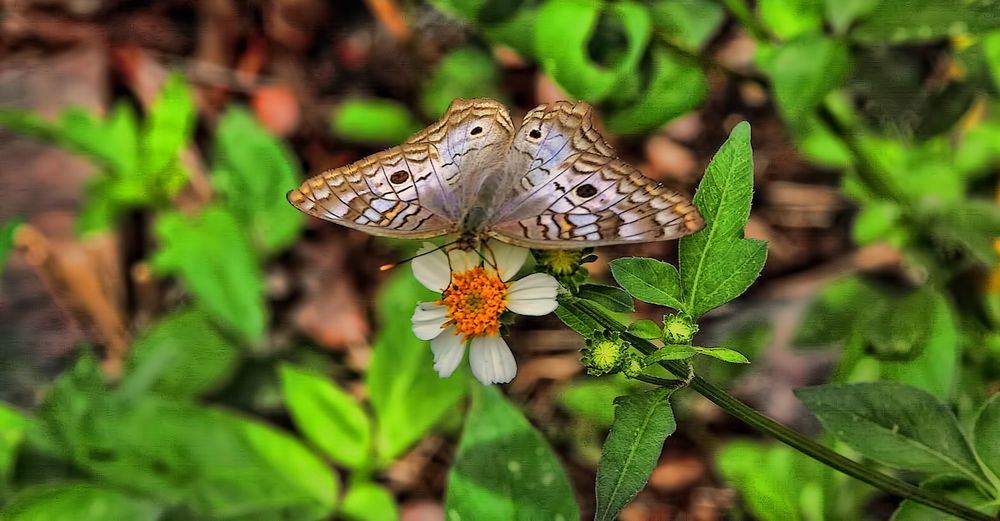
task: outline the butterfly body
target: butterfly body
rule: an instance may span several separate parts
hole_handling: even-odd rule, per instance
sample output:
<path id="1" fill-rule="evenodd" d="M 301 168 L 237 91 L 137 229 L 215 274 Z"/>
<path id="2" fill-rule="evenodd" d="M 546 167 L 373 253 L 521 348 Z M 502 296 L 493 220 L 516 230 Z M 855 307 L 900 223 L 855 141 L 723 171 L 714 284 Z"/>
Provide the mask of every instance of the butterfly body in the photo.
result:
<path id="1" fill-rule="evenodd" d="M 572 248 L 673 239 L 699 230 L 704 225 L 701 216 L 686 197 L 655 183 L 618 158 L 593 126 L 589 104 L 560 102 L 533 108 L 516 129 L 502 104 L 489 99 L 455 100 L 441 119 L 401 144 L 346 166 L 319 174 L 288 193 L 289 202 L 306 213 L 378 236 L 419 239 L 459 233 L 461 242 L 472 243 L 491 237 L 520 246 L 544 249 Z"/>

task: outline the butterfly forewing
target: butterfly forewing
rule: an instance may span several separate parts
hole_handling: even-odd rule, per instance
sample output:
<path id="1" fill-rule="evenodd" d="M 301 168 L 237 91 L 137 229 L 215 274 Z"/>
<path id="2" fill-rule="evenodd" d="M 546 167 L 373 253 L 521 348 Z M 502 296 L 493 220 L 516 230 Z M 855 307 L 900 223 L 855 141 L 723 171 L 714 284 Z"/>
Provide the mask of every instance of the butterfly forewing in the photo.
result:
<path id="1" fill-rule="evenodd" d="M 514 192 L 495 214 L 489 227 L 491 233 L 508 242 L 532 248 L 566 248 L 673 239 L 692 233 L 704 226 L 701 217 L 687 198 L 646 178 L 634 168 L 616 158 L 613 149 L 606 144 L 593 125 L 590 106 L 584 103 L 557 102 L 529 112 L 512 143 L 508 161 L 508 175 Z"/>

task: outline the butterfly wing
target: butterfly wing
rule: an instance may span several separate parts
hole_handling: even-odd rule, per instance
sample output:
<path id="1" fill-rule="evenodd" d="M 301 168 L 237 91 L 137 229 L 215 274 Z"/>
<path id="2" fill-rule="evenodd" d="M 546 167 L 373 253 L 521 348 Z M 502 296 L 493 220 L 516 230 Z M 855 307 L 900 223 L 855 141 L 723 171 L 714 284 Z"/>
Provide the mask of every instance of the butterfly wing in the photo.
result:
<path id="1" fill-rule="evenodd" d="M 404 143 L 345 166 L 327 171 L 308 179 L 287 195 L 289 203 L 305 213 L 373 235 L 409 239 L 429 238 L 458 231 L 468 195 L 475 190 L 469 186 L 479 184 L 484 173 L 474 165 L 487 164 L 501 166 L 513 133 L 513 126 L 505 108 L 494 100 L 454 100 L 440 120 L 414 135 Z"/>
<path id="2" fill-rule="evenodd" d="M 635 168 L 616 158 L 613 150 L 594 127 L 591 107 L 585 103 L 557 102 L 537 107 L 527 114 L 511 145 L 507 165 L 513 193 L 491 218 L 488 232 L 500 239 L 521 246 L 546 249 L 571 248 L 675 239 L 703 228 L 703 219 L 688 198 L 645 177 Z"/>

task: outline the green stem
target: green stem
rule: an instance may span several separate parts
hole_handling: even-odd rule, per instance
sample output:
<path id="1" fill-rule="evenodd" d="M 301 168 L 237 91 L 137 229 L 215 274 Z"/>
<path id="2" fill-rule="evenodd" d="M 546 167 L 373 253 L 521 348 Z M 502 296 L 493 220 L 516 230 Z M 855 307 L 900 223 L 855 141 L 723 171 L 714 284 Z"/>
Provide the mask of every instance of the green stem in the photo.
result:
<path id="1" fill-rule="evenodd" d="M 668 379 L 646 374 L 640 374 L 631 378 L 662 387 L 675 388 L 679 388 L 684 386 L 685 382 L 682 380 Z"/>
<path id="2" fill-rule="evenodd" d="M 834 469 L 871 485 L 883 491 L 930 507 L 965 520 L 974 521 L 993 521 L 992 517 L 891 476 L 877 471 L 848 458 L 773 420 L 740 401 L 722 389 L 695 375 L 688 384 L 691 388 L 733 416 L 759 431 L 770 435 L 794 449 Z M 562 303 L 567 307 L 589 316 L 604 327 L 620 332 L 637 349 L 646 354 L 654 352 L 658 347 L 648 341 L 627 333 L 626 326 L 587 301 L 578 299 Z M 659 364 L 674 374 L 686 374 L 687 368 L 681 361 L 663 361 Z"/>

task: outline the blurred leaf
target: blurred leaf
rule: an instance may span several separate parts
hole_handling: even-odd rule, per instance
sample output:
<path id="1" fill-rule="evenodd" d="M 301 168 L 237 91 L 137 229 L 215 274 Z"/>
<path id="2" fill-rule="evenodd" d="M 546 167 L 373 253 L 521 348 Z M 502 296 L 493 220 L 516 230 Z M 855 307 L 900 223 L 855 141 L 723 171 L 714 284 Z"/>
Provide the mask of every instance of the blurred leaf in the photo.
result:
<path id="1" fill-rule="evenodd" d="M 662 335 L 662 331 L 659 325 L 654 321 L 646 319 L 641 319 L 629 324 L 627 331 L 632 334 L 641 338 L 648 339 L 659 339 Z"/>
<path id="2" fill-rule="evenodd" d="M 1000 30 L 985 35 L 982 39 L 982 47 L 989 72 L 995 88 L 1000 92 Z"/>
<path id="3" fill-rule="evenodd" d="M 685 310 L 695 318 L 741 295 L 758 276 L 764 264 L 767 246 L 764 241 L 743 239 L 743 230 L 748 220 L 753 188 L 752 152 L 750 146 L 750 126 L 745 122 L 737 125 L 710 163 L 693 200 L 705 220 L 705 229 L 680 239 L 680 278 L 686 305 Z"/>
<path id="4" fill-rule="evenodd" d="M 373 353 L 370 365 L 365 375 L 368 394 L 375 413 L 377 428 L 375 442 L 378 465 L 385 466 L 408 449 L 413 443 L 420 439 L 449 412 L 466 392 L 464 372 L 460 371 L 448 378 L 440 378 L 433 369 L 433 357 L 428 343 L 418 339 L 412 334 L 410 319 L 417 301 L 436 301 L 436 296 L 424 288 L 408 270 L 400 270 L 382 289 L 378 296 L 378 318 L 381 324 L 380 332 L 373 342 Z"/>
<path id="5" fill-rule="evenodd" d="M 999 260 L 993 245 L 994 237 L 1000 237 L 1000 206 L 991 202 L 975 200 L 966 201 L 933 213 L 926 218 L 931 233 L 946 246 L 966 251 L 976 260 L 986 266 L 995 266 Z"/>
<path id="6" fill-rule="evenodd" d="M 900 469 L 931 473 L 955 473 L 977 480 L 981 479 L 979 469 L 968 443 L 951 411 L 943 403 L 924 391 L 894 382 L 875 382 L 851 384 L 832 384 L 798 389 L 795 394 L 820 420 L 826 429 L 860 453 L 886 465 Z"/>
<path id="7" fill-rule="evenodd" d="M 249 112 L 241 108 L 230 108 L 222 118 L 216 134 L 217 160 L 214 179 L 225 199 L 225 204 L 239 220 L 245 223 L 256 246 L 265 253 L 273 253 L 290 245 L 298 236 L 304 224 L 304 215 L 286 202 L 284 193 L 302 180 L 299 170 L 292 156 L 277 139 L 265 130 Z"/>
<path id="8" fill-rule="evenodd" d="M 283 365 L 280 370 L 282 390 L 286 404 L 296 425 L 309 441 L 321 449 L 334 461 L 354 470 L 365 468 L 371 461 L 371 426 L 370 419 L 355 398 L 322 376 L 290 365 Z"/>
<path id="9" fill-rule="evenodd" d="M 465 99 L 482 97 L 496 99 L 504 98 L 498 87 L 500 72 L 492 58 L 486 53 L 474 47 L 464 47 L 452 51 L 443 58 L 430 78 L 422 87 L 421 98 L 421 109 L 427 116 L 441 117 L 454 99 L 461 98 Z"/>
<path id="10" fill-rule="evenodd" d="M 631 77 L 649 41 L 652 27 L 649 13 L 641 4 L 627 0 L 610 4 L 572 0 L 549 0 L 539 7 L 535 27 L 535 53 L 546 72 L 571 96 L 596 103 L 614 94 L 619 84 Z M 598 64 L 588 52 L 589 42 L 596 37 L 612 37 L 609 33 L 595 31 L 603 15 L 620 29 L 625 47 L 619 55 L 610 59 L 611 64 Z M 601 45 L 602 50 L 610 46 Z"/>
<path id="11" fill-rule="evenodd" d="M 399 517 L 394 497 L 390 491 L 383 487 L 374 483 L 363 482 L 354 485 L 349 488 L 338 511 L 339 516 L 349 521 L 396 521 Z"/>
<path id="12" fill-rule="evenodd" d="M 0 273 L 2 273 L 10 254 L 13 250 L 15 245 L 14 240 L 16 231 L 23 222 L 23 218 L 19 217 L 14 217 L 0 224 Z"/>
<path id="13" fill-rule="evenodd" d="M 971 0 L 959 2 L 942 2 L 935 0 L 913 0 L 908 2 L 888 1 L 881 1 L 872 9 L 850 33 L 851 37 L 860 41 L 873 43 L 884 42 L 898 43 L 909 42 L 929 42 L 948 36 L 981 34 L 1000 27 L 1000 12 L 992 0 Z"/>
<path id="14" fill-rule="evenodd" d="M 148 500 L 132 496 L 117 490 L 87 483 L 66 483 L 38 485 L 23 490 L 15 496 L 2 512 L 2 518 L 6 521 L 100 521 L 117 520 L 140 521 L 156 521 L 160 518 L 162 507 Z"/>
<path id="15" fill-rule="evenodd" d="M 812 113 L 830 91 L 840 86 L 846 80 L 850 63 L 846 45 L 818 34 L 807 34 L 786 42 L 775 49 L 764 66 L 772 78 L 775 97 L 785 121 L 794 128 L 801 121 Z"/>
<path id="16" fill-rule="evenodd" d="M 194 103 L 188 86 L 183 76 L 179 73 L 173 73 L 168 78 L 157 98 L 152 105 L 146 118 L 142 134 L 140 154 L 141 171 L 162 194 L 172 198 L 187 182 L 187 175 L 180 166 L 179 155 L 192 133 L 196 116 Z"/>
<path id="17" fill-rule="evenodd" d="M 716 455 L 716 465 L 726 482 L 737 489 L 754 516 L 762 521 L 812 521 L 824 518 L 823 514 L 827 501 L 834 499 L 824 497 L 822 483 L 826 469 L 820 464 L 785 446 L 746 441 L 734 441 L 726 444 Z M 819 510 L 820 517 L 809 516 L 801 510 L 808 506 Z M 820 492 L 818 500 L 809 493 L 818 488 Z"/>
<path id="18" fill-rule="evenodd" d="M 730 363 L 749 364 L 750 362 L 743 354 L 735 350 L 721 347 L 694 347 L 694 350 L 699 354 L 712 357 Z"/>
<path id="19" fill-rule="evenodd" d="M 650 4 L 650 12 L 655 30 L 659 31 L 674 44 L 691 51 L 699 51 L 719 29 L 725 18 L 723 7 L 719 4 L 710 0 L 656 0 Z"/>
<path id="20" fill-rule="evenodd" d="M 699 67 L 689 61 L 676 56 L 662 47 L 654 46 L 651 51 L 652 61 L 651 77 L 646 85 L 641 86 L 639 96 L 621 108 L 617 106 L 607 115 L 606 122 L 612 132 L 622 135 L 632 135 L 644 133 L 661 126 L 669 121 L 694 109 L 704 98 L 707 92 L 707 80 Z"/>
<path id="21" fill-rule="evenodd" d="M 572 488 L 557 458 L 541 434 L 533 428 L 524 416 L 503 397 L 496 386 L 482 386 L 473 383 L 472 403 L 453 465 L 449 473 L 445 504 L 445 509 L 449 516 L 460 519 L 547 520 L 573 520 L 580 518 Z"/>
<path id="22" fill-rule="evenodd" d="M 610 264 L 612 275 L 617 283 L 634 297 L 641 301 L 683 311 L 684 307 L 679 273 L 673 265 L 656 259 L 637 257 L 625 257 L 612 260 Z"/>
<path id="23" fill-rule="evenodd" d="M 127 369 L 120 386 L 120 392 L 127 394 L 138 394 L 145 391 L 153 391 L 166 397 L 181 398 L 191 398 L 219 388 L 226 383 L 235 370 L 239 360 L 239 349 L 220 333 L 201 310 L 183 310 L 172 313 L 157 322 L 136 341 L 131 350 Z"/>
<path id="24" fill-rule="evenodd" d="M 532 56 L 534 50 L 533 39 L 537 2 L 533 0 L 502 1 L 484 0 L 430 0 L 431 5 L 450 15 L 475 24 L 477 29 L 490 40 L 498 44 L 508 46 L 524 57 Z"/>
<path id="25" fill-rule="evenodd" d="M 580 286 L 577 297 L 595 302 L 607 309 L 616 312 L 629 312 L 634 311 L 633 301 L 630 295 L 622 289 L 616 287 L 589 283 Z"/>
<path id="26" fill-rule="evenodd" d="M 994 394 L 982 407 L 977 414 L 973 431 L 973 447 L 982 464 L 995 476 L 1000 477 L 1000 394 Z"/>
<path id="27" fill-rule="evenodd" d="M 287 434 L 265 425 L 228 412 L 146 396 L 139 399 L 123 399 L 108 395 L 92 394 L 85 400 L 77 400 L 82 415 L 53 415 L 51 407 L 40 415 L 49 433 L 55 433 L 65 456 L 71 458 L 74 464 L 106 483 L 142 492 L 161 501 L 182 504 L 202 518 L 223 519 L 230 518 L 319 520 L 331 514 L 337 497 L 337 477 L 313 454 Z"/>
<path id="28" fill-rule="evenodd" d="M 17 455 L 24 437 L 28 419 L 21 413 L 6 404 L 0 404 L 0 490 L 5 490 L 5 483 L 7 478 L 12 470 L 17 459 Z"/>
<path id="29" fill-rule="evenodd" d="M 931 326 L 934 320 L 938 295 L 930 288 L 922 288 L 904 296 L 886 301 L 886 305 L 876 307 L 869 304 L 868 311 L 864 316 L 863 323 L 865 337 L 872 345 L 874 357 L 884 360 L 911 360 L 922 352 L 932 333 Z"/>
<path id="30" fill-rule="evenodd" d="M 613 403 L 615 398 L 639 389 L 636 383 L 619 374 L 598 377 L 586 376 L 573 381 L 558 394 L 558 400 L 560 405 L 577 417 L 593 422 L 597 427 L 605 428 L 610 427 L 614 419 L 614 408 Z"/>
<path id="31" fill-rule="evenodd" d="M 991 516 L 995 516 L 998 510 L 996 503 L 979 491 L 975 484 L 964 479 L 950 476 L 935 476 L 921 483 L 920 488 L 930 492 L 936 496 L 945 498 L 981 511 Z M 909 500 L 904 500 L 892 516 L 892 521 L 955 521 L 961 518 L 945 514 L 940 511 Z"/>
<path id="32" fill-rule="evenodd" d="M 762 22 L 777 36 L 781 39 L 789 39 L 807 33 L 818 33 L 822 28 L 824 8 L 824 0 L 758 0 L 757 5 L 758 15 Z"/>
<path id="33" fill-rule="evenodd" d="M 177 213 L 167 213 L 160 216 L 154 229 L 160 247 L 152 259 L 152 267 L 158 272 L 178 275 L 201 306 L 215 318 L 248 340 L 258 340 L 263 337 L 266 324 L 266 312 L 264 300 L 263 275 L 239 222 L 231 213 L 217 206 L 207 206 L 197 216 L 187 217 Z"/>
<path id="34" fill-rule="evenodd" d="M 827 345 L 842 341 L 854 330 L 860 319 L 865 316 L 864 311 L 882 298 L 875 290 L 859 278 L 849 277 L 832 282 L 822 289 L 813 301 L 799 325 L 794 338 L 795 345 L 810 347 Z"/>
<path id="35" fill-rule="evenodd" d="M 841 34 L 845 33 L 852 23 L 872 10 L 881 0 L 825 0 L 826 16 L 832 26 L 837 34 Z"/>
<path id="36" fill-rule="evenodd" d="M 658 461 L 665 439 L 677 428 L 668 398 L 672 391 L 664 387 L 642 393 L 618 397 L 615 401 L 615 419 L 603 448 L 600 462 L 597 470 L 595 520 L 615 520 L 618 514 L 645 486 Z"/>
<path id="37" fill-rule="evenodd" d="M 992 120 L 987 120 L 969 129 L 962 134 L 958 147 L 953 153 L 954 169 L 968 179 L 976 179 L 992 173 L 994 168 L 1000 161 L 1000 121 Z M 1000 56 L 998 56 L 998 74 L 1000 74 Z M 997 37 L 998 44 L 1000 48 L 1000 37 Z M 1000 81 L 996 87 L 1000 91 Z"/>
<path id="38" fill-rule="evenodd" d="M 397 144 L 403 142 L 422 127 L 410 110 L 398 102 L 387 99 L 350 99 L 343 102 L 332 114 L 331 125 L 333 133 L 343 139 L 354 142 L 377 144 Z"/>
<path id="39" fill-rule="evenodd" d="M 870 244 L 885 239 L 893 228 L 899 225 L 899 220 L 902 214 L 902 208 L 894 202 L 886 201 L 874 201 L 863 206 L 856 218 L 851 230 L 854 241 L 860 245 Z"/>
<path id="40" fill-rule="evenodd" d="M 774 333 L 770 323 L 764 322 L 751 321 L 737 326 L 734 330 L 725 335 L 719 344 L 735 346 L 748 360 L 760 360 L 771 345 Z M 744 373 L 750 367 L 745 364 L 720 364 L 713 361 L 699 357 L 694 360 L 695 373 L 712 381 L 734 381 Z"/>

